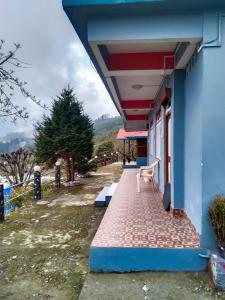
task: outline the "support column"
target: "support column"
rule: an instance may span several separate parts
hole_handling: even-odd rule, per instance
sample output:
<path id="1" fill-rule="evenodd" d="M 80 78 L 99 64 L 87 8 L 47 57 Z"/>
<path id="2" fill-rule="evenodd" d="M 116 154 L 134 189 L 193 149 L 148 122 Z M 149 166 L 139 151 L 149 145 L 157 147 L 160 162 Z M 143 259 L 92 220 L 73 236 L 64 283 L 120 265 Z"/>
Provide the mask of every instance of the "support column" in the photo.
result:
<path id="1" fill-rule="evenodd" d="M 126 158 L 125 154 L 126 144 L 125 145 L 126 141 L 124 138 L 123 143 L 123 165 L 127 164 L 126 163 Z"/>
<path id="2" fill-rule="evenodd" d="M 130 147 L 131 149 L 130 141 L 129 139 L 128 142 L 128 163 L 130 163 L 131 159 L 131 150 Z"/>
<path id="3" fill-rule="evenodd" d="M 160 171 L 160 189 L 162 193 L 164 193 L 165 177 L 165 109 L 162 105 L 161 108 L 161 126 L 160 143 L 160 153 L 161 159 L 159 173 Z"/>
<path id="4" fill-rule="evenodd" d="M 156 115 L 154 112 L 153 119 L 153 154 L 155 158 L 156 156 Z"/>
<path id="5" fill-rule="evenodd" d="M 171 104 L 171 196 L 172 208 L 177 209 L 184 209 L 184 118 L 185 96 L 185 90 L 184 86 L 185 82 L 185 70 L 174 70 L 173 83 Z"/>

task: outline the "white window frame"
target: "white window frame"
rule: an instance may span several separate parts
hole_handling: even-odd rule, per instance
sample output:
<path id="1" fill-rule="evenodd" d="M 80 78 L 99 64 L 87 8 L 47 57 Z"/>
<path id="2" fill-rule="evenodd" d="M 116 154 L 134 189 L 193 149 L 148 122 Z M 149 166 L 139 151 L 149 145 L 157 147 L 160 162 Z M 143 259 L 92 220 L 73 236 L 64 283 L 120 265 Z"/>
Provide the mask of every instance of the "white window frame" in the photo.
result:
<path id="1" fill-rule="evenodd" d="M 154 146 L 155 142 L 154 135 L 154 128 L 152 124 L 152 127 L 150 129 L 150 153 L 153 157 L 154 153 Z"/>

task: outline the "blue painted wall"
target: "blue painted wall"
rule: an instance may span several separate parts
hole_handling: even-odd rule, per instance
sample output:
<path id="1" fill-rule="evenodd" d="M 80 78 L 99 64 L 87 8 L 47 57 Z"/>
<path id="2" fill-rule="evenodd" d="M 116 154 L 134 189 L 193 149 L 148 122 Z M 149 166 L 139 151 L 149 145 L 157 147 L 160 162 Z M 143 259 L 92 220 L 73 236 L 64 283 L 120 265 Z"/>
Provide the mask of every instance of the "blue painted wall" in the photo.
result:
<path id="1" fill-rule="evenodd" d="M 171 111 L 171 149 L 171 184 L 172 204 L 173 208 L 184 208 L 184 116 L 185 94 L 185 88 L 184 84 L 185 76 L 185 70 L 175 70 L 175 71 L 172 77 L 172 88 Z"/>
<path id="2" fill-rule="evenodd" d="M 206 251 L 202 249 L 180 249 L 170 248 L 172 249 L 164 248 L 130 248 L 122 247 L 124 248 L 110 247 L 90 247 L 90 272 L 121 272 L 144 271 L 154 270 L 155 271 L 173 271 L 177 272 L 184 271 L 201 271 L 206 269 L 207 265 L 207 260 L 199 256 L 199 254 L 206 254 Z"/>
<path id="3" fill-rule="evenodd" d="M 187 38 L 202 38 L 202 26 L 203 14 L 177 15 L 149 16 L 149 14 L 134 17 L 130 16 L 109 17 L 93 18 L 88 21 L 88 39 L 90 42 L 95 41 L 131 40 L 150 39 L 167 39 L 174 38 L 172 39 Z"/>
<path id="4" fill-rule="evenodd" d="M 137 157 L 136 160 L 137 167 L 146 166 L 147 166 L 147 157 Z"/>
<path id="5" fill-rule="evenodd" d="M 203 75 L 203 58 L 201 53 L 198 58 L 189 75 L 187 75 L 185 83 L 185 130 L 184 134 L 185 138 L 184 149 L 185 153 L 184 160 L 184 195 L 185 211 L 195 226 L 199 233 L 201 233 L 202 199 L 202 181 L 201 183 L 202 175 L 201 169 L 202 149 L 202 105 Z"/>
<path id="6" fill-rule="evenodd" d="M 204 247 L 211 247 L 214 243 L 214 239 L 212 234 L 211 225 L 208 218 L 208 206 L 217 193 L 222 193 L 225 197 L 225 17 L 222 20 L 222 47 L 214 48 L 203 48 L 202 59 L 204 63 L 202 75 L 204 79 L 202 87 L 202 108 L 203 112 L 202 117 L 202 193 L 202 199 L 203 203 L 202 208 L 202 231 L 201 242 Z"/>
<path id="7" fill-rule="evenodd" d="M 193 62 L 187 73 L 183 70 L 176 70 L 169 80 L 169 84 L 172 88 L 171 111 L 172 118 L 171 183 L 172 205 L 176 208 L 184 208 L 188 216 L 200 234 L 201 247 L 215 248 L 215 240 L 211 225 L 208 216 L 208 209 L 212 200 L 217 193 L 225 194 L 225 95 L 224 81 L 225 75 L 225 59 L 224 26 L 225 20 L 223 17 L 223 36 L 222 47 L 204 48 Z M 204 17 L 203 31 L 204 35 L 203 40 L 207 42 L 217 37 L 218 18 L 216 13 L 206 13 Z M 160 161 L 160 166 L 156 171 L 156 179 L 162 191 L 164 171 L 160 170 L 163 161 Z M 159 102 L 149 117 L 154 120 L 156 111 L 159 109 Z M 218 45 L 217 40 L 211 44 Z M 149 162 L 154 158 L 150 155 Z M 163 139 L 160 144 L 163 145 Z"/>
<path id="8" fill-rule="evenodd" d="M 201 246 L 211 248 L 215 247 L 215 240 L 211 225 L 208 216 L 208 209 L 211 202 L 217 193 L 225 194 L 225 140 L 224 136 L 225 132 L 225 90 L 224 86 L 225 70 L 225 42 L 224 44 L 225 21 L 223 17 L 222 25 L 223 38 L 222 47 L 217 47 L 203 48 L 202 52 L 198 55 L 197 59 L 185 80 L 185 162 L 184 166 L 185 172 L 185 210 L 193 223 L 200 234 L 201 242 Z M 212 24 L 213 14 L 207 14 L 205 18 L 210 22 L 205 24 L 204 29 L 205 35 L 204 40 L 207 41 L 212 38 L 215 27 L 215 13 L 214 16 L 214 22 Z"/>

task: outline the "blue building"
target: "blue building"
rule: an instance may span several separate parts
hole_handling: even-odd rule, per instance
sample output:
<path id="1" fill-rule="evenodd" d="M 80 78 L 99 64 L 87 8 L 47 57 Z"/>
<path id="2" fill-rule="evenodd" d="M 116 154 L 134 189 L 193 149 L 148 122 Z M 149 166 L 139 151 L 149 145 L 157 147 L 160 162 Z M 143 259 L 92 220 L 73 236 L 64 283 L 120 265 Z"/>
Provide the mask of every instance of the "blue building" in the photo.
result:
<path id="1" fill-rule="evenodd" d="M 200 0 L 196 1 L 162 0 L 63 0 L 63 7 L 113 100 L 118 111 L 124 120 L 124 126 L 127 131 L 135 131 L 148 130 L 148 164 L 156 158 L 160 159 L 154 176 L 163 195 L 166 184 L 171 185 L 171 208 L 177 212 L 185 213 L 199 235 L 200 249 L 215 249 L 215 241 L 208 215 L 208 208 L 215 195 L 219 193 L 225 195 L 225 4 L 224 0 Z M 192 269 L 202 269 L 202 266 Z"/>

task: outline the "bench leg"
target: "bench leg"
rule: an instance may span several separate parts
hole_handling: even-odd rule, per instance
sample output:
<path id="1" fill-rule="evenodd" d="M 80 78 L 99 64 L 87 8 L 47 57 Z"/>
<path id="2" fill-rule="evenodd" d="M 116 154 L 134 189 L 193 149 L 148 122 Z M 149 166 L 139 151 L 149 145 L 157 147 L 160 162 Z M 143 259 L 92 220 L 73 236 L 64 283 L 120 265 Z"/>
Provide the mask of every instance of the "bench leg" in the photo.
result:
<path id="1" fill-rule="evenodd" d="M 152 184 L 154 195 L 156 195 L 158 191 L 157 190 L 156 184 L 155 183 L 154 178 L 151 179 L 152 183 Z"/>
<path id="2" fill-rule="evenodd" d="M 138 173 L 137 175 L 137 191 L 139 194 L 140 190 L 140 177 Z"/>

